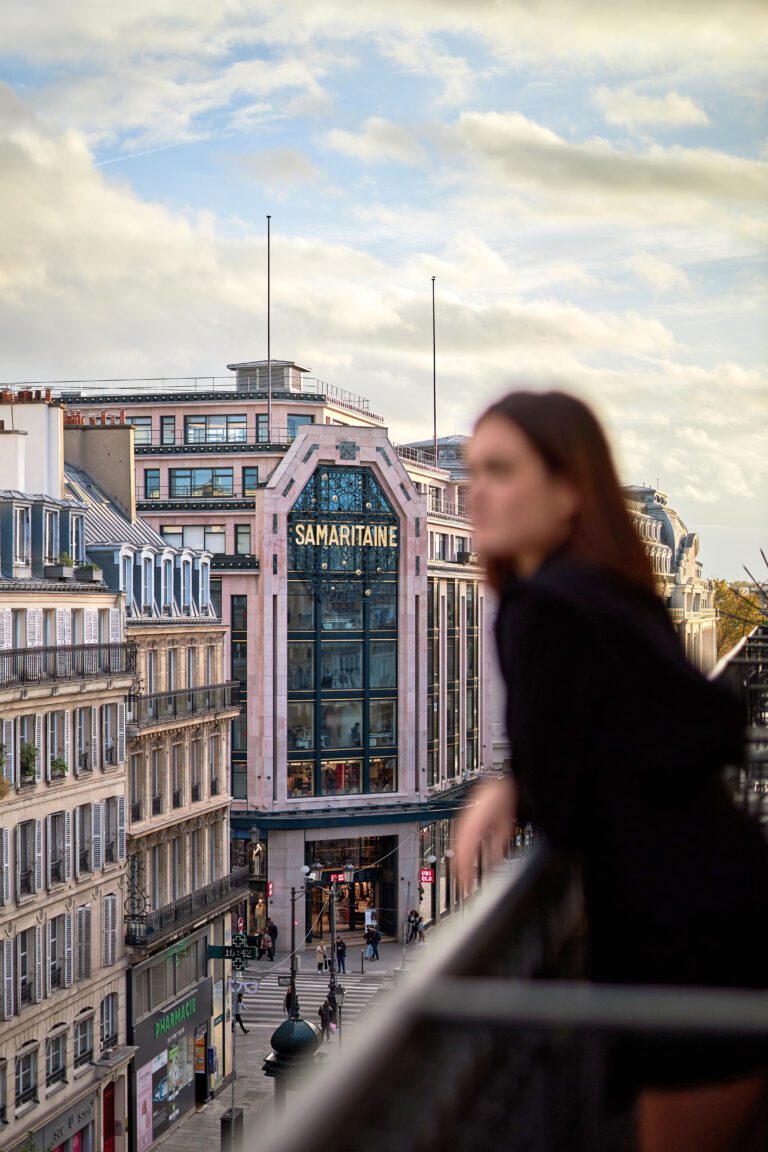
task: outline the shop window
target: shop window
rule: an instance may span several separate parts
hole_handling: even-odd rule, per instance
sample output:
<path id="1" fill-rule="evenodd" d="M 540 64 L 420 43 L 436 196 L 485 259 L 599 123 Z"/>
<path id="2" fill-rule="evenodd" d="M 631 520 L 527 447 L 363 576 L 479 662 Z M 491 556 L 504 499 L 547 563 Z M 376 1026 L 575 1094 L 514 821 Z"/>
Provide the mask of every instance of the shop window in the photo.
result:
<path id="1" fill-rule="evenodd" d="M 314 748 L 314 703 L 310 701 L 289 701 L 287 708 L 287 739 L 289 751 Z"/>
<path id="2" fill-rule="evenodd" d="M 323 795 L 342 795 L 357 794 L 361 792 L 362 760 L 330 760 L 326 759 L 321 762 L 321 790 Z"/>
<path id="3" fill-rule="evenodd" d="M 294 798 L 314 795 L 314 761 L 288 762 L 288 797 Z"/>
<path id="4" fill-rule="evenodd" d="M 387 745 L 393 745 L 396 741 L 396 700 L 385 700 L 381 701 L 370 701 L 370 743 L 371 747 Z"/>
<path id="5" fill-rule="evenodd" d="M 329 690 L 348 689 L 360 689 L 363 685 L 363 644 L 357 641 L 332 643 L 324 640 L 321 649 L 321 688 Z"/>
<path id="6" fill-rule="evenodd" d="M 298 631 L 308 631 L 314 629 L 314 599 L 311 593 L 301 584 L 289 584 L 287 599 L 287 622 L 289 630 Z"/>
<path id="7" fill-rule="evenodd" d="M 397 626 L 397 594 L 395 589 L 383 586 L 374 590 L 371 600 L 370 615 L 370 626 L 372 630 L 393 629 Z"/>
<path id="8" fill-rule="evenodd" d="M 322 704 L 321 709 L 321 748 L 361 747 L 362 742 L 362 702 L 358 700 L 349 700 Z"/>
<path id="9" fill-rule="evenodd" d="M 397 757 L 372 757 L 370 762 L 369 779 L 369 792 L 374 793 L 382 793 L 393 792 L 397 790 Z"/>
<path id="10" fill-rule="evenodd" d="M 370 641 L 370 685 L 372 689 L 394 689 L 397 685 L 397 642 L 394 640 Z"/>
<path id="11" fill-rule="evenodd" d="M 363 625 L 362 618 L 362 601 L 357 599 L 352 600 L 336 596 L 332 592 L 323 597 L 321 604 L 321 629 L 329 631 L 361 630 Z"/>
<path id="12" fill-rule="evenodd" d="M 312 690 L 314 686 L 314 644 L 301 641 L 293 641 L 288 643 L 288 691 L 299 691 Z"/>

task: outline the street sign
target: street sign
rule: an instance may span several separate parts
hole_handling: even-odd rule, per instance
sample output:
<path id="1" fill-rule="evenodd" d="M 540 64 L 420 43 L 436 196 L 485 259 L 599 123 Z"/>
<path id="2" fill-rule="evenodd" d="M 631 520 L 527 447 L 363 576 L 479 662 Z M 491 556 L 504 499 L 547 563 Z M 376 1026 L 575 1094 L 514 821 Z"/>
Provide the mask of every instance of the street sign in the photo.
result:
<path id="1" fill-rule="evenodd" d="M 278 986 L 283 987 L 290 987 L 291 983 L 291 975 L 279 975 L 277 979 Z"/>
<path id="2" fill-rule="evenodd" d="M 247 959 L 255 959 L 255 955 L 254 950 L 247 947 L 238 947 L 234 945 L 219 946 L 213 945 L 209 945 L 208 950 L 208 957 L 214 959 L 228 959 L 244 964 Z"/>
<path id="3" fill-rule="evenodd" d="M 271 899 L 273 895 L 273 881 L 267 881 L 266 888 L 267 899 Z"/>
<path id="4" fill-rule="evenodd" d="M 420 873 L 420 883 L 425 884 L 434 882 L 434 868 L 421 868 Z"/>
<path id="5" fill-rule="evenodd" d="M 245 923 L 243 917 L 238 917 L 237 922 L 238 933 L 243 933 L 245 927 Z"/>

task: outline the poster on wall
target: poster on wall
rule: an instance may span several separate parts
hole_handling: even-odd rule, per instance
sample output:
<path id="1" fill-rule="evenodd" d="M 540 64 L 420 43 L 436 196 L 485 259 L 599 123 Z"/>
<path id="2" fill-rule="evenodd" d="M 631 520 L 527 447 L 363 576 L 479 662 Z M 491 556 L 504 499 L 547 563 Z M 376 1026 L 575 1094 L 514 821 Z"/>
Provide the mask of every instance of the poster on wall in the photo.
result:
<path id="1" fill-rule="evenodd" d="M 153 1141 L 152 1122 L 152 1062 L 150 1061 L 138 1070 L 136 1078 L 137 1113 L 137 1152 L 147 1152 Z"/>

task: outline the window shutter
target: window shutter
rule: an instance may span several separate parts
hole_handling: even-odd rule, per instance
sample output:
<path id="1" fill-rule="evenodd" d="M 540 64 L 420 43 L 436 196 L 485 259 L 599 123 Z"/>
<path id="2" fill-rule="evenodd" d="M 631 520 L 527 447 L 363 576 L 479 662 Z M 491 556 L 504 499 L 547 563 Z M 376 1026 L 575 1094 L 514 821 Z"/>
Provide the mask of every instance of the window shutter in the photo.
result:
<path id="1" fill-rule="evenodd" d="M 80 874 L 81 824 L 83 809 L 79 807 L 75 812 L 74 839 L 74 875 L 76 879 L 79 878 Z"/>
<path id="2" fill-rule="evenodd" d="M 117 941 L 117 897 L 112 893 L 104 898 L 104 958 L 103 962 L 105 966 L 113 965 L 116 961 Z"/>
<path id="3" fill-rule="evenodd" d="M 43 969 L 42 940 L 42 924 L 35 925 L 34 945 L 35 953 L 35 998 L 36 1002 L 40 1002 L 43 998 Z"/>
<path id="4" fill-rule="evenodd" d="M 46 885 L 49 890 L 51 886 L 51 867 L 52 845 L 52 837 L 51 833 L 52 825 L 52 816 L 48 815 L 45 819 L 46 827 L 46 839 L 47 851 L 45 855 Z"/>
<path id="5" fill-rule="evenodd" d="M 72 811 L 66 811 L 64 817 L 64 877 L 65 881 L 70 882 L 72 875 Z"/>
<path id="6" fill-rule="evenodd" d="M 10 832 L 8 828 L 0 828 L 0 867 L 1 871 L 0 882 L 0 901 L 4 906 L 10 903 Z"/>
<path id="7" fill-rule="evenodd" d="M 64 714 L 64 755 L 63 757 L 70 770 L 72 766 L 71 753 L 71 724 L 72 714 L 70 710 L 66 710 Z"/>
<path id="8" fill-rule="evenodd" d="M 109 643 L 119 643 L 121 640 L 121 611 L 117 608 L 109 608 Z"/>
<path id="9" fill-rule="evenodd" d="M 77 943 L 76 966 L 76 980 L 79 981 L 83 979 L 84 975 L 85 947 L 85 907 L 81 907 L 77 909 Z"/>
<path id="10" fill-rule="evenodd" d="M 91 809 L 92 829 L 92 863 L 93 871 L 96 872 L 102 868 L 102 803 L 98 802 L 94 802 Z"/>
<path id="11" fill-rule="evenodd" d="M 35 819 L 35 891 L 38 892 L 43 889 L 43 823 L 42 819 Z"/>
<path id="12" fill-rule="evenodd" d="M 12 647 L 12 612 L 11 608 L 0 608 L 0 650 L 9 649 Z"/>
<path id="13" fill-rule="evenodd" d="M 98 609 L 84 609 L 83 616 L 84 638 L 84 643 L 88 645 L 93 645 L 98 643 Z"/>
<path id="14" fill-rule="evenodd" d="M 99 706 L 93 706 L 91 710 L 91 768 L 95 771 L 99 763 Z"/>
<path id="15" fill-rule="evenodd" d="M 71 608 L 56 608 L 56 642 L 57 646 L 67 645 L 71 644 L 72 625 Z"/>
<path id="16" fill-rule="evenodd" d="M 43 640 L 43 610 L 40 608 L 27 608 L 26 620 L 27 638 L 27 647 L 31 648 L 42 646 Z"/>
<path id="17" fill-rule="evenodd" d="M 44 962 L 45 972 L 45 984 L 46 996 L 50 996 L 52 991 L 51 972 L 52 942 L 52 933 L 53 921 L 49 918 L 46 922 L 46 946 Z"/>
<path id="18" fill-rule="evenodd" d="M 126 752 L 126 705 L 123 701 L 117 704 L 117 726 L 116 757 L 117 763 L 121 764 L 125 762 Z"/>
<path id="19" fill-rule="evenodd" d="M 17 823 L 15 834 L 16 858 L 16 884 L 15 889 L 17 901 L 21 890 L 20 880 L 21 868 L 21 858 L 22 830 Z"/>
<path id="20" fill-rule="evenodd" d="M 3 1015 L 6 1020 L 12 1018 L 14 1011 L 14 991 L 15 987 L 14 978 L 14 939 L 7 939 L 3 940 Z"/>
<path id="21" fill-rule="evenodd" d="M 73 958 L 72 954 L 73 944 L 73 924 L 71 911 L 64 914 L 64 980 L 65 986 L 71 986 L 73 979 Z"/>
<path id="22" fill-rule="evenodd" d="M 42 763 L 43 741 L 43 716 L 38 713 L 35 717 L 35 742 L 36 750 L 35 773 L 36 782 L 39 783 L 42 778 Z"/>
<path id="23" fill-rule="evenodd" d="M 126 797 L 121 795 L 117 797 L 117 855 L 118 861 L 123 862 L 126 858 Z"/>
<path id="24" fill-rule="evenodd" d="M 91 926 L 91 905 L 86 905 L 83 910 L 84 912 L 84 959 L 83 964 L 84 974 L 86 978 L 91 976 L 92 972 L 92 949 Z"/>
<path id="25" fill-rule="evenodd" d="M 15 749 L 14 740 L 14 721 L 5 719 L 2 723 L 2 740 L 4 756 L 3 775 L 8 784 L 12 786 L 14 782 Z"/>
<path id="26" fill-rule="evenodd" d="M 53 713 L 48 713 L 45 718 L 46 737 L 45 750 L 45 755 L 46 771 L 45 775 L 46 781 L 50 782 L 51 778 L 51 764 L 53 749 L 53 740 L 52 736 L 53 720 Z"/>

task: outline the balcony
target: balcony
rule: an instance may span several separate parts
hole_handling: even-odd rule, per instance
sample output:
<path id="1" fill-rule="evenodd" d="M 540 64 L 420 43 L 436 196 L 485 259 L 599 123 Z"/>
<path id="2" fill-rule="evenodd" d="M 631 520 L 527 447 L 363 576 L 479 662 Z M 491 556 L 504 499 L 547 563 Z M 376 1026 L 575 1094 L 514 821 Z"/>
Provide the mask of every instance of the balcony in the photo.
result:
<path id="1" fill-rule="evenodd" d="M 177 809 L 181 807 L 183 798 L 181 789 L 175 789 L 172 793 L 172 805 L 173 809 Z"/>
<path id="2" fill-rule="evenodd" d="M 210 795 L 215 796 L 219 795 L 219 781 L 217 777 L 211 777 L 210 782 Z"/>
<path id="3" fill-rule="evenodd" d="M 131 803 L 130 816 L 131 822 L 134 823 L 139 822 L 142 818 L 142 806 L 141 802 Z"/>
<path id="4" fill-rule="evenodd" d="M 457 521 L 467 524 L 471 523 L 470 517 L 464 505 L 452 503 L 444 500 L 436 499 L 432 494 L 428 499 L 428 515 L 432 518 L 439 518 L 447 520 Z"/>
<path id="5" fill-rule="evenodd" d="M 133 696 L 129 697 L 129 723 L 140 729 L 165 724 L 170 721 L 199 718 L 239 708 L 239 681 L 230 681 L 218 685 Z"/>
<path id="6" fill-rule="evenodd" d="M 0 687 L 60 680 L 85 679 L 97 677 L 135 674 L 136 668 L 136 645 L 132 643 L 115 643 L 113 644 L 78 645 L 0 650 Z"/>
<path id="7" fill-rule="evenodd" d="M 217 913 L 225 910 L 248 893 L 249 876 L 247 866 L 235 871 L 203 888 L 182 897 L 144 916 L 126 915 L 126 945 L 142 947 L 149 947 L 181 930 L 195 921 L 206 919 Z"/>
<path id="8" fill-rule="evenodd" d="M 201 797 L 201 786 L 200 782 L 193 782 L 191 786 L 191 802 L 194 803 L 200 801 Z"/>
<path id="9" fill-rule="evenodd" d="M 160 815 L 162 812 L 162 796 L 158 795 L 152 797 L 152 816 Z"/>

